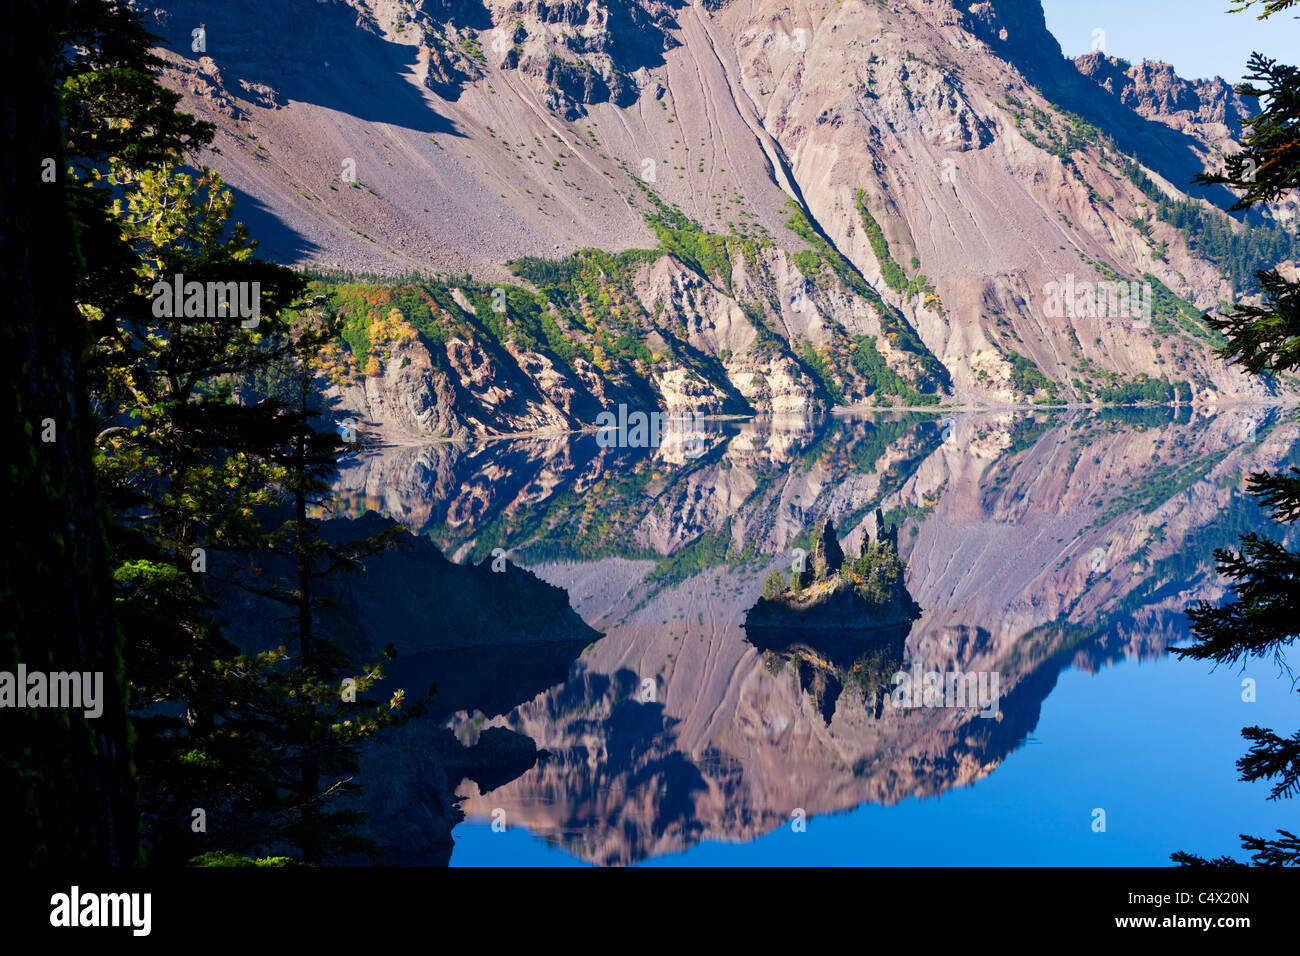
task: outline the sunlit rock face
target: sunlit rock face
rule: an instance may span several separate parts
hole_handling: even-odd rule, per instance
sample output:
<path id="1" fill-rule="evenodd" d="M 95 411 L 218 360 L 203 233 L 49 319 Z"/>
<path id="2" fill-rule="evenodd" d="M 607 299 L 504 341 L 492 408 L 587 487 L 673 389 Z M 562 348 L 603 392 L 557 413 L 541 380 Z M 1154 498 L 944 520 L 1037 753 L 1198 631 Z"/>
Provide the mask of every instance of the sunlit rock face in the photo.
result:
<path id="1" fill-rule="evenodd" d="M 580 249 L 655 249 L 662 241 L 645 217 L 673 206 L 701 229 L 734 243 L 721 267 L 689 242 L 615 273 L 596 271 L 569 296 L 582 304 L 571 319 L 555 310 L 561 336 L 594 343 L 592 325 L 627 334 L 659 357 L 657 363 L 568 361 L 527 341 L 478 332 L 381 351 L 378 370 L 340 388 L 335 398 L 384 432 L 404 439 L 576 428 L 632 395 L 646 407 L 807 414 L 815 406 L 901 400 L 908 392 L 878 371 L 855 337 L 870 336 L 884 366 L 920 393 L 986 404 L 1093 400 L 1112 376 L 1187 382 L 1196 401 L 1262 397 L 1272 388 L 1217 360 L 1198 312 L 1235 297 L 1230 279 L 1152 209 L 1161 198 L 1229 203 L 1226 193 L 1191 186 L 1192 178 L 1236 149 L 1237 121 L 1256 107 L 1218 80 L 1186 81 L 1161 64 L 1125 64 L 1100 52 L 1068 61 L 1034 0 L 669 4 L 646 0 L 602 4 L 361 0 L 206 3 L 172 0 L 149 5 L 147 23 L 163 37 L 164 77 L 191 110 L 219 125 L 218 151 L 202 156 L 234 185 L 263 253 L 284 261 L 387 274 L 436 273 L 528 285 L 505 266 L 520 257 L 560 258 Z M 1150 283 L 1158 304 L 1152 320 L 1088 301 L 1064 316 L 1048 307 L 1050 286 L 1077 283 Z M 811 240 L 844 258 L 813 270 Z M 1294 222 L 1294 209 L 1264 209 L 1277 223 Z M 740 235 L 762 242 L 746 253 L 734 244 Z M 809 227 L 790 227 L 796 210 Z"/>

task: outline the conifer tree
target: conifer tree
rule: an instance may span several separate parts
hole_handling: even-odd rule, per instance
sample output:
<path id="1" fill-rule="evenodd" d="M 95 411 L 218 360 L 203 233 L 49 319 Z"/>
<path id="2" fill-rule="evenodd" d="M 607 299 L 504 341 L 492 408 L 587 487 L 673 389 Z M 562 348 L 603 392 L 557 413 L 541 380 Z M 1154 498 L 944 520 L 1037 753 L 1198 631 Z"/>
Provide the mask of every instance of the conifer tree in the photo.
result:
<path id="1" fill-rule="evenodd" d="M 1202 601 L 1188 611 L 1196 641 L 1192 646 L 1174 651 L 1183 658 L 1233 664 L 1256 656 L 1281 660 L 1284 650 L 1300 633 L 1300 556 L 1275 539 L 1253 533 L 1242 536 L 1239 550 L 1216 550 L 1217 570 L 1231 581 L 1232 599 L 1218 608 Z M 1243 149 L 1227 159 L 1225 172 L 1201 177 L 1203 182 L 1225 184 L 1240 191 L 1239 210 L 1292 195 L 1300 188 L 1300 71 L 1255 53 L 1249 63 L 1248 81 L 1237 92 L 1260 98 L 1262 111 L 1244 122 Z M 1209 320 L 1228 339 L 1218 354 L 1254 373 L 1264 375 L 1294 370 L 1300 363 L 1300 283 L 1289 281 L 1274 268 L 1257 273 L 1262 298 L 1260 305 L 1239 305 L 1225 315 Z M 1294 797 L 1300 789 L 1300 731 L 1288 737 L 1255 725 L 1242 731 L 1252 748 L 1237 763 L 1242 781 L 1271 780 L 1270 800 Z M 1254 473 L 1249 488 L 1277 523 L 1292 524 L 1300 515 L 1300 469 L 1292 468 L 1280 474 Z M 1280 829 L 1276 838 L 1242 835 L 1243 845 L 1256 865 L 1300 865 L 1300 836 Z M 1241 865 L 1227 856 L 1211 860 L 1179 851 L 1171 859 L 1184 865 Z M 1263 0 L 1261 20 L 1296 5 L 1300 0 Z M 1239 11 L 1255 7 L 1260 0 L 1249 0 L 1234 8 Z"/>
<path id="2" fill-rule="evenodd" d="M 76 229 L 78 261 L 55 285 L 74 301 L 91 351 L 73 397 L 89 404 L 78 438 L 94 445 L 95 478 L 111 511 L 105 563 L 112 576 L 114 620 L 126 638 L 122 655 L 137 740 L 134 750 L 144 850 L 154 863 L 292 851 L 308 863 L 365 847 L 356 835 L 357 814 L 327 811 L 325 796 L 353 787 L 360 745 L 382 726 L 400 721 L 401 692 L 382 707 L 363 695 L 382 675 L 382 663 L 355 668 L 354 699 L 341 696 L 338 676 L 350 669 L 314 632 L 312 581 L 335 568 L 306 509 L 310 501 L 323 500 L 339 449 L 336 437 L 308 407 L 312 358 L 338 328 L 309 309 L 302 275 L 254 256 L 255 243 L 232 217 L 233 198 L 215 173 L 179 169 L 193 150 L 210 142 L 213 129 L 176 110 L 179 96 L 158 84 L 151 37 L 129 5 L 115 0 L 72 0 L 51 19 L 56 34 L 52 84 L 65 120 L 60 174 L 63 203 Z M 291 541 L 297 585 L 294 620 L 285 646 L 259 647 L 249 634 L 229 633 L 216 569 L 238 560 L 253 565 L 274 557 L 283 541 Z M 273 395 L 264 386 L 288 367 L 301 387 L 297 395 Z M 116 786 L 134 797 L 123 733 Z M 222 302 L 231 290 L 256 310 L 249 316 Z M 375 540 L 332 556 L 349 558 L 386 543 Z M 198 810 L 207 831 L 191 825 Z M 136 845 L 134 819 L 126 849 Z"/>

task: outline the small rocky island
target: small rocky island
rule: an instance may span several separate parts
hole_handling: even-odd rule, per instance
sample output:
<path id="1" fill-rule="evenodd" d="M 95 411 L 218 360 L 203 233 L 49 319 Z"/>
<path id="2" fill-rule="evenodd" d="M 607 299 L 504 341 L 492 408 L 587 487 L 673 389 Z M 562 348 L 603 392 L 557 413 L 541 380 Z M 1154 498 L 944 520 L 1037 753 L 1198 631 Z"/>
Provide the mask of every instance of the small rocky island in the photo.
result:
<path id="1" fill-rule="evenodd" d="M 905 642 L 913 623 L 922 611 L 905 588 L 905 564 L 898 553 L 897 529 L 886 529 L 881 510 L 876 510 L 870 534 L 864 536 L 858 557 L 846 556 L 829 518 L 820 530 L 813 550 L 798 570 L 774 569 L 765 582 L 763 595 L 748 613 L 744 626 L 747 639 L 762 652 L 770 670 L 793 662 L 802 687 L 814 695 L 827 722 L 832 719 L 839 694 L 845 683 L 855 685 L 878 716 L 892 674 L 902 666 Z"/>
<path id="2" fill-rule="evenodd" d="M 897 529 L 886 529 L 880 509 L 875 512 L 873 533 L 864 537 L 858 557 L 846 557 L 829 518 L 820 531 L 813 551 L 800 570 L 791 570 L 787 576 L 775 568 L 766 580 L 762 598 L 749 613 L 745 628 L 774 628 L 785 631 L 840 633 L 870 631 L 906 627 L 920 615 L 920 610 L 907 591 L 903 580 L 904 564 L 898 553 Z"/>

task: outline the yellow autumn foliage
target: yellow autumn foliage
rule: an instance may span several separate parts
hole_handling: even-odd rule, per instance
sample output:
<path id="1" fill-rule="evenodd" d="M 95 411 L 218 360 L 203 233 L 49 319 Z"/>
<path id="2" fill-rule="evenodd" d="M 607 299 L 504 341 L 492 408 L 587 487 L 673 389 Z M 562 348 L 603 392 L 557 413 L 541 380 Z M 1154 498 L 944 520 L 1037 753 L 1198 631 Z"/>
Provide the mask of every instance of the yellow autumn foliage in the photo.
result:
<path id="1" fill-rule="evenodd" d="M 400 309 L 393 307 L 386 316 L 372 319 L 369 328 L 369 338 L 373 348 L 384 343 L 399 345 L 415 340 L 417 336 L 417 330 L 406 321 Z"/>

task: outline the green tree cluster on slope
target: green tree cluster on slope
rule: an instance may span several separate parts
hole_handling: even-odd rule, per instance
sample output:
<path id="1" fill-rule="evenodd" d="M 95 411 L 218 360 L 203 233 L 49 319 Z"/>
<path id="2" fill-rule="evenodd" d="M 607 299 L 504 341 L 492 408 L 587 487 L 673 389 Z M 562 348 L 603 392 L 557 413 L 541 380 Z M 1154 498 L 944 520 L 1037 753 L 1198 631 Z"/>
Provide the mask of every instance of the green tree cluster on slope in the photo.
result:
<path id="1" fill-rule="evenodd" d="M 893 544 L 888 541 L 875 541 L 864 537 L 859 557 L 848 563 L 848 573 L 854 584 L 855 591 L 865 600 L 879 608 L 891 602 L 902 579 L 906 567 Z"/>
<path id="2" fill-rule="evenodd" d="M 1282 225 L 1246 220 L 1243 228 L 1234 228 L 1231 220 L 1217 210 L 1212 211 L 1195 199 L 1171 199 L 1143 170 L 1136 160 L 1126 159 L 1120 162 L 1120 169 L 1147 197 L 1156 218 L 1177 228 L 1183 235 L 1193 252 L 1211 260 L 1230 281 L 1233 293 L 1253 291 L 1255 271 L 1260 263 L 1273 263 L 1296 256 L 1300 249 L 1300 242 L 1294 232 Z M 1148 219 L 1137 219 L 1133 223 L 1149 234 L 1150 227 Z"/>
<path id="3" fill-rule="evenodd" d="M 1174 652 L 1185 658 L 1230 664 L 1268 655 L 1280 661 L 1286 648 L 1300 633 L 1300 556 L 1277 541 L 1251 532 L 1240 539 L 1240 550 L 1219 549 L 1215 553 L 1218 571 L 1230 580 L 1233 599 L 1219 607 L 1202 601 L 1188 611 L 1196 639 L 1192 646 Z M 1225 173 L 1200 177 L 1204 182 L 1225 184 L 1242 191 L 1237 208 L 1277 200 L 1300 189 L 1300 70 L 1256 54 L 1250 59 L 1248 81 L 1237 91 L 1261 99 L 1262 111 L 1244 122 L 1243 150 L 1228 159 Z M 1289 282 L 1276 270 L 1265 270 L 1256 275 L 1264 296 L 1260 306 L 1240 305 L 1226 315 L 1209 320 L 1228 339 L 1218 354 L 1256 374 L 1280 373 L 1300 367 L 1300 283 Z M 1255 725 L 1242 730 L 1252 747 L 1237 763 L 1242 781 L 1272 781 L 1269 800 L 1290 798 L 1300 792 L 1300 732 L 1286 736 Z M 1281 474 L 1255 473 L 1250 478 L 1250 490 L 1278 523 L 1291 524 L 1300 516 L 1300 470 L 1293 468 Z M 1257 865 L 1300 865 L 1300 835 L 1280 829 L 1276 837 L 1242 835 L 1243 846 Z M 1182 865 L 1242 865 L 1228 856 L 1211 860 L 1179 851 L 1171 858 Z M 1296 5 L 1300 0 L 1265 0 L 1261 20 Z M 1236 10 L 1253 8 L 1259 0 L 1246 0 Z"/>

